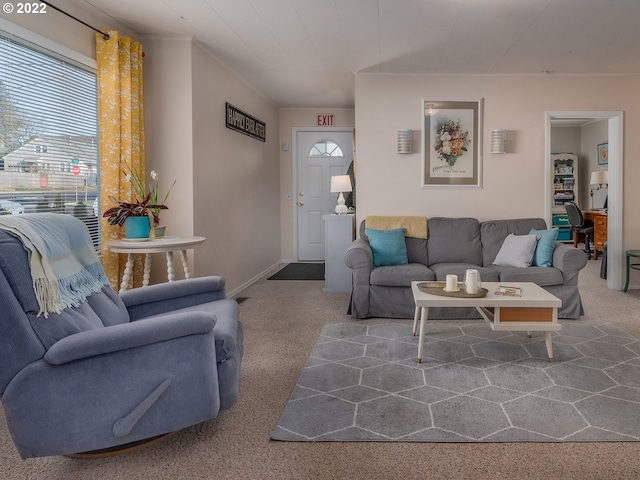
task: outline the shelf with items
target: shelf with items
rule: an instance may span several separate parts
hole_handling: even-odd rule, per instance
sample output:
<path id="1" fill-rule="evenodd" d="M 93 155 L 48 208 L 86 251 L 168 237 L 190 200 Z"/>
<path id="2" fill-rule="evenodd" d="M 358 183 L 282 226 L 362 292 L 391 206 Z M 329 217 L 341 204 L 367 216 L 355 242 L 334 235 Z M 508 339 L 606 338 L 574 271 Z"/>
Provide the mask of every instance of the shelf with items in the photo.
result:
<path id="1" fill-rule="evenodd" d="M 573 154 L 552 154 L 550 159 L 552 168 L 554 191 L 553 189 L 552 218 L 553 226 L 560 228 L 558 241 L 571 241 L 571 230 L 564 205 L 569 201 L 575 201 L 579 206 L 579 165 L 578 156 Z"/>

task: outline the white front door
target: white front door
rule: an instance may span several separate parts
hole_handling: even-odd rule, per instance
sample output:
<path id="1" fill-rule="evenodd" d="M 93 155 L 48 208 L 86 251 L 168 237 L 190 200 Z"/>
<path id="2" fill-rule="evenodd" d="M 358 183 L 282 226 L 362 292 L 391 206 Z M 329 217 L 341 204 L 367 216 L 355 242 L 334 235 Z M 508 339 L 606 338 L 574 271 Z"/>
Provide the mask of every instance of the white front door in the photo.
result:
<path id="1" fill-rule="evenodd" d="M 297 175 L 297 189 L 295 196 L 297 215 L 297 253 L 298 261 L 323 261 L 325 256 L 324 245 L 324 226 L 323 215 L 331 213 L 337 204 L 338 193 L 330 193 L 330 182 L 332 175 L 345 175 L 353 157 L 353 131 L 298 131 L 296 135 Z"/>

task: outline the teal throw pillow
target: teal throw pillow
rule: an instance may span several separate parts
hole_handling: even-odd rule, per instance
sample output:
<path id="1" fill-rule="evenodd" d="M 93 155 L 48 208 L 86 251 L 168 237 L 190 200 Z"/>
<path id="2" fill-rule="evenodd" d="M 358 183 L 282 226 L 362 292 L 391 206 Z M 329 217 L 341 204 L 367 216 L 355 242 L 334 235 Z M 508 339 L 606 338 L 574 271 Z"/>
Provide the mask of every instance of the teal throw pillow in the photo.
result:
<path id="1" fill-rule="evenodd" d="M 388 265 L 398 265 L 407 264 L 408 260 L 405 239 L 406 228 L 402 228 L 385 230 L 380 230 L 365 228 L 373 254 L 373 268 Z"/>
<path id="2" fill-rule="evenodd" d="M 553 254 L 558 236 L 559 232 L 559 228 L 553 228 L 548 230 L 539 230 L 533 229 L 528 233 L 531 235 L 537 235 L 539 238 L 534 255 L 532 266 L 548 267 L 552 267 Z"/>

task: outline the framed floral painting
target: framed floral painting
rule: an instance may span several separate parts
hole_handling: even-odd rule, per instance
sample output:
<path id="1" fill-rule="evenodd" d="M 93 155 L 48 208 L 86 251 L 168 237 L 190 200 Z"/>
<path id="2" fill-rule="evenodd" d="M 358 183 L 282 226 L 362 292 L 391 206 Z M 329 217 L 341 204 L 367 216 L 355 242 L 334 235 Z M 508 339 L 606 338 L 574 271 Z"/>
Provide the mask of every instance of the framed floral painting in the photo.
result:
<path id="1" fill-rule="evenodd" d="M 481 188 L 482 170 L 482 99 L 432 98 L 434 99 L 422 99 L 422 110 L 423 120 L 422 143 L 424 155 L 422 174 L 422 187 L 431 187 Z"/>

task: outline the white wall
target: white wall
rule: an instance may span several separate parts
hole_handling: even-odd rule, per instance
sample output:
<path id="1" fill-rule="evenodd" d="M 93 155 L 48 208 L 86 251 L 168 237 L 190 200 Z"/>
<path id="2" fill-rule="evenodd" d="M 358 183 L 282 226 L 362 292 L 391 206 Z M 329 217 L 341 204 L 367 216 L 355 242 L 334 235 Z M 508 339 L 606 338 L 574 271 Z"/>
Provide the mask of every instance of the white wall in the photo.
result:
<path id="1" fill-rule="evenodd" d="M 194 276 L 219 275 L 226 277 L 228 291 L 233 292 L 268 270 L 280 261 L 279 173 L 277 108 L 227 69 L 190 39 L 152 37 L 142 37 L 145 54 L 145 120 L 148 170 L 156 169 L 166 190 L 174 178 L 178 181 L 167 203 L 169 210 L 162 212 L 163 223 L 167 223 L 167 235 L 200 235 L 207 238 L 206 242 L 194 250 L 192 263 Z M 262 142 L 225 128 L 225 105 L 226 101 L 267 123 L 267 142 Z M 162 281 L 162 258 L 154 259 L 153 281 Z M 175 278 L 184 277 L 178 265 Z"/>
<path id="2" fill-rule="evenodd" d="M 598 144 L 608 143 L 608 123 L 605 119 L 582 127 L 581 144 L 582 158 L 585 160 L 581 166 L 585 180 L 584 187 L 585 196 L 583 198 L 591 200 L 590 195 L 590 189 L 593 187 L 589 185 L 591 172 L 598 170 L 608 170 L 608 164 L 602 165 L 598 165 L 598 153 L 597 148 Z M 607 187 L 593 191 L 593 207 L 601 209 L 608 193 Z"/>
<path id="3" fill-rule="evenodd" d="M 637 76 L 422 76 L 356 75 L 356 116 L 358 204 L 357 216 L 359 220 L 370 214 L 408 214 L 432 216 L 473 216 L 481 219 L 523 217 L 545 217 L 545 111 L 608 111 L 623 110 L 625 125 L 624 153 L 635 152 L 640 149 L 640 136 L 631 133 L 640 130 L 640 96 Z M 396 154 L 396 131 L 402 127 L 421 131 L 421 101 L 422 97 L 484 98 L 483 139 L 483 189 L 420 189 L 422 149 L 412 155 Z M 640 191 L 634 187 L 635 179 L 640 178 L 640 165 L 631 154 L 625 155 L 624 204 L 630 206 L 640 203 Z M 623 228 L 623 249 L 636 248 L 640 237 L 640 210 L 624 207 Z M 509 153 L 502 155 L 489 154 L 489 132 L 496 128 L 507 129 L 510 135 Z"/>
<path id="4" fill-rule="evenodd" d="M 195 44 L 192 51 L 193 67 L 193 126 L 194 142 L 193 167 L 194 233 L 208 237 L 205 247 L 198 250 L 196 270 L 197 275 L 213 274 L 226 276 L 228 291 L 237 289 L 268 270 L 280 261 L 280 213 L 278 200 L 280 185 L 278 146 L 279 132 L 277 107 Z M 263 142 L 227 128 L 225 122 L 226 117 L 225 102 L 229 102 L 250 115 L 266 123 L 266 141 Z"/>

